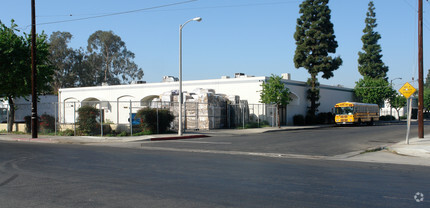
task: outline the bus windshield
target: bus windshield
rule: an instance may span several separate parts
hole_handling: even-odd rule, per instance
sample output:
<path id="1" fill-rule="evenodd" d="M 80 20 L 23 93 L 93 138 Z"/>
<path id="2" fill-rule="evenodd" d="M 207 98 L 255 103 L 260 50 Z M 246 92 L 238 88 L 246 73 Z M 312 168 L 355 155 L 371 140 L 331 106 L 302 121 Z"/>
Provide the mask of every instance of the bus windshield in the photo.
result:
<path id="1" fill-rule="evenodd" d="M 353 107 L 336 107 L 335 110 L 335 114 L 338 115 L 353 115 Z"/>

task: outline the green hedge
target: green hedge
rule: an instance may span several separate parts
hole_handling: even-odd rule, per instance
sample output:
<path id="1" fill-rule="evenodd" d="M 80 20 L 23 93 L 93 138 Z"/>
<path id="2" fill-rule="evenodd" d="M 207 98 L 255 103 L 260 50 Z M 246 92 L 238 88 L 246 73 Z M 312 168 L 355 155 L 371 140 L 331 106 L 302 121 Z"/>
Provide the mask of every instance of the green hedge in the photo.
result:
<path id="1" fill-rule="evenodd" d="M 157 109 L 146 108 L 142 108 L 137 112 L 136 117 L 141 120 L 140 121 L 140 126 L 139 130 L 142 131 L 149 131 L 153 133 L 157 133 L 157 120 L 158 122 L 158 133 L 163 133 L 167 132 L 174 118 L 173 114 L 168 110 L 160 109 L 158 109 L 158 113 L 157 114 Z"/>
<path id="2" fill-rule="evenodd" d="M 98 118 L 100 114 L 99 110 L 94 107 L 90 106 L 83 106 L 78 109 L 78 118 L 77 122 L 79 133 L 79 134 L 84 135 L 93 135 L 100 134 L 100 125 L 96 118 Z"/>
<path id="3" fill-rule="evenodd" d="M 335 122 L 335 116 L 334 114 L 330 112 L 325 112 L 327 113 L 320 113 L 316 116 L 309 115 L 309 114 L 305 116 L 301 115 L 294 115 L 293 118 L 293 124 L 297 126 L 309 125 L 322 124 L 334 124 Z"/>
<path id="4" fill-rule="evenodd" d="M 293 118 L 293 124 L 297 126 L 301 126 L 305 125 L 305 117 L 302 115 L 294 115 Z"/>
<path id="5" fill-rule="evenodd" d="M 388 121 L 392 120 L 393 121 L 397 119 L 393 116 L 389 115 L 384 115 L 386 116 L 381 116 L 380 115 L 379 120 L 384 121 Z"/>

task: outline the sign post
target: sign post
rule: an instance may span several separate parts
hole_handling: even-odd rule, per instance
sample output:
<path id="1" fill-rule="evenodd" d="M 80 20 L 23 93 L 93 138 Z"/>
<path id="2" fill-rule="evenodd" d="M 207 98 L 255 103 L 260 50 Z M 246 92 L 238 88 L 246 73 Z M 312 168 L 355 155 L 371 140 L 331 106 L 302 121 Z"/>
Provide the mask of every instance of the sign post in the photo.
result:
<path id="1" fill-rule="evenodd" d="M 408 108 L 407 128 L 406 139 L 406 144 L 409 144 L 410 123 L 411 118 L 412 100 L 410 97 L 412 95 L 416 92 L 416 89 L 411 85 L 407 82 L 399 89 L 399 91 L 403 96 L 407 98 L 409 103 Z"/>

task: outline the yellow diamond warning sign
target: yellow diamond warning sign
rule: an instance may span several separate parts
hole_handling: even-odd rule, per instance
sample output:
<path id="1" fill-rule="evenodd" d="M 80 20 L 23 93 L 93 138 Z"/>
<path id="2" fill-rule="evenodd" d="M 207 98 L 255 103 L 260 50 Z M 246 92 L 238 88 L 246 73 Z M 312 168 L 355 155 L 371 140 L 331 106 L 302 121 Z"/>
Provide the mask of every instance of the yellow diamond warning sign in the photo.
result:
<path id="1" fill-rule="evenodd" d="M 407 98 L 408 98 L 416 92 L 416 90 L 412 85 L 407 82 L 407 83 L 404 84 L 399 90 L 400 93 Z"/>

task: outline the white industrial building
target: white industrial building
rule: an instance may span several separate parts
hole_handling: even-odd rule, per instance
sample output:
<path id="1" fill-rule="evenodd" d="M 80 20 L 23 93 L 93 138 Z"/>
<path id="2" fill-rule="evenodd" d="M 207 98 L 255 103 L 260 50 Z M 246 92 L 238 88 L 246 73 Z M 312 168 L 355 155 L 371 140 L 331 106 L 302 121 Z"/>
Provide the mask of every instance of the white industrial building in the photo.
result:
<path id="1" fill-rule="evenodd" d="M 139 108 L 147 106 L 154 106 L 153 101 L 164 101 L 177 102 L 177 99 L 161 99 L 169 92 L 173 95 L 177 94 L 179 87 L 179 83 L 175 77 L 168 76 L 163 78 L 163 82 L 157 83 L 147 83 L 142 81 L 127 85 L 100 86 L 60 89 L 58 94 L 59 110 L 59 122 L 64 124 L 73 123 L 76 119 L 76 110 L 82 105 L 90 104 L 99 108 L 104 116 L 104 121 L 116 124 L 129 124 L 130 113 L 135 113 Z M 269 77 L 263 76 L 251 76 L 240 73 L 236 73 L 234 77 L 223 76 L 219 79 L 183 81 L 183 87 L 185 103 L 195 101 L 199 93 L 203 92 L 211 94 L 216 97 L 223 97 L 235 104 L 246 105 L 247 116 L 259 119 L 263 115 L 267 117 L 269 115 L 274 115 L 273 109 L 269 109 L 260 103 L 260 94 L 262 82 L 268 81 Z M 306 92 L 308 88 L 305 82 L 290 80 L 290 74 L 282 74 L 283 81 L 290 90 L 292 94 L 292 100 L 288 106 L 281 111 L 281 124 L 292 125 L 293 120 L 293 116 L 298 114 L 305 115 L 307 110 L 308 102 L 306 98 Z M 334 86 L 320 85 L 320 101 L 319 112 L 331 112 L 335 103 L 346 101 L 353 101 L 353 90 L 348 88 Z"/>

